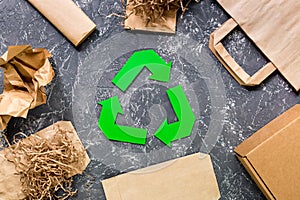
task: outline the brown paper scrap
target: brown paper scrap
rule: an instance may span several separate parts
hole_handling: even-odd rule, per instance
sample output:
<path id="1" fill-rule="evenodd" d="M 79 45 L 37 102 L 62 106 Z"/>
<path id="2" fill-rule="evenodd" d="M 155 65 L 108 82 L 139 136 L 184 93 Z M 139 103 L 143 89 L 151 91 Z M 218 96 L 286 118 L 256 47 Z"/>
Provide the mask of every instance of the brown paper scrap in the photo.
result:
<path id="1" fill-rule="evenodd" d="M 148 21 L 142 16 L 136 13 L 134 13 L 133 8 L 134 8 L 133 3 L 134 0 L 128 0 L 126 8 L 126 16 L 129 16 L 128 17 L 125 21 L 125 29 L 135 30 L 139 30 L 157 32 L 175 33 L 176 29 L 176 16 L 178 8 L 171 9 L 165 11 L 163 16 L 161 16 L 161 18 L 154 21 Z"/>
<path id="2" fill-rule="evenodd" d="M 47 142 L 55 146 L 56 145 L 61 143 L 60 138 L 66 138 L 73 143 L 68 151 L 76 152 L 77 158 L 74 160 L 78 161 L 70 164 L 70 168 L 74 169 L 66 176 L 70 177 L 82 173 L 90 162 L 90 160 L 71 122 L 65 121 L 60 121 L 38 132 L 7 148 L 1 151 L 0 152 L 0 199 L 11 200 L 24 199 L 27 197 L 23 192 L 24 190 L 22 182 L 22 177 L 20 173 L 20 169 L 25 165 L 29 166 L 35 163 L 28 163 L 27 158 L 17 159 L 14 158 L 20 158 L 19 154 L 18 156 L 14 155 L 14 150 L 18 147 L 17 145 L 24 147 L 29 144 L 33 144 L 38 141 L 44 141 L 43 143 Z M 61 148 L 56 146 L 56 152 Z M 32 159 L 39 159 L 38 155 Z M 64 137 L 58 137 L 60 133 Z M 63 143 L 61 149 L 65 148 Z M 33 151 L 29 153 L 34 154 Z M 57 160 L 61 160 L 58 157 Z M 36 168 L 40 168 L 37 165 Z M 41 152 L 36 152 L 37 154 Z M 57 131 L 62 130 L 64 131 Z"/>
<path id="3" fill-rule="evenodd" d="M 0 199 L 3 200 L 14 200 L 25 199 L 26 195 L 22 192 L 21 188 L 20 175 L 18 175 L 15 169 L 15 165 L 11 162 L 10 162 L 5 158 L 5 154 L 4 151 L 0 151 Z"/>
<path id="4" fill-rule="evenodd" d="M 46 103 L 46 95 L 44 90 L 44 86 L 51 82 L 54 76 L 54 72 L 48 59 L 51 55 L 48 51 L 42 48 L 32 49 L 32 47 L 28 45 L 22 46 L 9 46 L 7 52 L 0 57 L 0 68 L 4 68 L 4 90 L 0 97 L 0 130 L 4 130 L 6 127 L 11 117 L 26 117 L 29 110 Z"/>
<path id="5" fill-rule="evenodd" d="M 199 153 L 198 153 L 169 161 L 142 169 L 125 174 L 124 174 L 102 181 L 107 200 L 175 200 L 216 200 L 220 198 L 220 195 L 211 160 L 209 155 Z"/>
<path id="6" fill-rule="evenodd" d="M 41 13 L 59 30 L 76 46 L 80 45 L 96 28 L 96 24 L 71 0 L 27 0 Z"/>

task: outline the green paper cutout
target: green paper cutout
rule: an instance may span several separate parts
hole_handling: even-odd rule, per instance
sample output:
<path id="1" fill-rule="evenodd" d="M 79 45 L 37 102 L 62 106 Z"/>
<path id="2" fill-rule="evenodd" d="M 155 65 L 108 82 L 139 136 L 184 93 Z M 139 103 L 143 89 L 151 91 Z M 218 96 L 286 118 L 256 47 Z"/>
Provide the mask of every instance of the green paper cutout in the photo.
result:
<path id="1" fill-rule="evenodd" d="M 188 137 L 191 133 L 196 119 L 185 94 L 182 87 L 179 85 L 177 86 L 167 90 L 167 94 L 168 96 L 175 113 L 178 121 L 170 124 L 168 124 L 168 120 L 166 118 L 165 120 L 155 133 L 154 135 L 164 143 L 168 146 L 171 147 L 171 142 L 185 137 Z"/>
<path id="2" fill-rule="evenodd" d="M 113 97 L 103 101 L 99 102 L 100 105 L 102 105 L 102 108 L 98 122 L 98 126 L 102 131 L 105 136 L 110 140 L 114 140 L 118 141 L 131 143 L 138 144 L 146 144 L 147 130 L 143 130 L 145 129 L 131 127 L 118 125 L 115 123 L 118 114 L 124 114 L 118 98 L 119 97 L 115 96 Z"/>
<path id="3" fill-rule="evenodd" d="M 124 92 L 132 83 L 145 66 L 152 74 L 148 79 L 165 82 L 169 82 L 172 62 L 167 63 L 153 50 L 144 50 L 140 51 L 134 52 L 111 82 Z M 177 121 L 169 124 L 167 118 L 164 121 L 154 134 L 155 138 L 156 137 L 168 146 L 171 147 L 171 142 L 182 138 L 190 136 L 196 119 L 182 87 L 179 85 L 166 91 L 171 104 L 177 117 Z M 106 100 L 99 102 L 102 106 L 102 110 L 98 122 L 98 126 L 109 140 L 113 140 L 137 144 L 146 144 L 147 130 L 128 126 L 117 125 L 116 121 L 118 114 L 124 114 L 117 95 Z"/>
<path id="4" fill-rule="evenodd" d="M 149 79 L 163 82 L 168 82 L 170 78 L 170 74 L 172 63 L 172 62 L 167 63 L 153 50 L 144 50 L 140 51 L 134 52 L 114 78 L 111 82 L 116 85 L 119 89 L 125 92 L 142 70 L 145 66 L 152 74 L 149 78 Z"/>

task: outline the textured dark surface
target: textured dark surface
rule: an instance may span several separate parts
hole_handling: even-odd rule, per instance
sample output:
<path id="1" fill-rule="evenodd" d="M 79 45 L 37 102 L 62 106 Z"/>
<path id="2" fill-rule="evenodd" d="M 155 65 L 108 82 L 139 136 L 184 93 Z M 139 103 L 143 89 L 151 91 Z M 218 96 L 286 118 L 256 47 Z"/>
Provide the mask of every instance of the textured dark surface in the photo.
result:
<path id="1" fill-rule="evenodd" d="M 120 13 L 122 9 L 120 1 L 104 0 L 75 0 L 76 4 L 97 24 L 97 29 L 80 47 L 76 48 L 63 36 L 26 1 L 20 0 L 0 0 L 0 54 L 4 53 L 9 45 L 29 44 L 35 47 L 45 47 L 52 53 L 56 75 L 55 79 L 47 88 L 48 99 L 47 104 L 30 111 L 27 119 L 14 118 L 10 122 L 6 133 L 11 137 L 15 133 L 21 131 L 27 134 L 31 134 L 59 120 L 72 120 L 92 160 L 84 174 L 75 177 L 74 188 L 78 189 L 78 195 L 71 199 L 105 199 L 100 180 L 171 158 L 176 157 L 203 150 L 211 155 L 222 198 L 227 200 L 258 199 L 264 199 L 262 194 L 234 155 L 233 151 L 236 146 L 270 121 L 298 102 L 299 96 L 281 76 L 275 73 L 259 86 L 254 88 L 246 88 L 239 85 L 227 72 L 209 51 L 207 47 L 210 33 L 223 23 L 228 17 L 224 10 L 214 1 L 204 0 L 197 4 L 193 2 L 183 18 L 178 24 L 176 37 L 153 35 L 153 40 L 159 38 L 162 42 L 156 47 L 152 47 L 166 60 L 174 62 L 174 80 L 181 81 L 179 74 L 186 78 L 187 89 L 191 82 L 192 90 L 186 95 L 190 98 L 196 97 L 198 105 L 192 105 L 193 109 L 198 109 L 197 126 L 190 139 L 178 140 L 170 152 L 157 140 L 150 135 L 146 146 L 130 145 L 107 141 L 101 135 L 100 130 L 96 130 L 99 134 L 99 141 L 95 142 L 95 137 L 90 136 L 90 132 L 85 132 L 90 126 L 95 125 L 100 109 L 96 102 L 105 99 L 114 94 L 114 88 L 110 82 L 114 75 L 130 55 L 131 49 L 122 53 L 118 52 L 118 46 L 110 47 L 110 38 L 117 38 L 123 34 L 131 40 L 124 41 L 120 46 L 133 46 L 138 43 L 136 50 L 149 47 L 143 47 L 143 41 L 136 41 L 134 35 L 130 33 L 125 33 L 120 25 L 122 19 L 115 17 L 106 17 L 112 13 Z M 154 129 L 150 122 L 162 117 L 168 117 L 172 122 L 175 118 L 164 92 L 167 86 L 153 83 L 140 80 L 136 88 L 127 99 L 126 106 L 127 114 L 122 121 L 129 119 L 135 125 Z M 224 41 L 225 46 L 237 61 L 251 74 L 267 61 L 241 31 L 235 30 Z M 91 75 L 94 84 L 90 85 L 82 78 L 94 67 L 85 64 L 103 62 L 91 55 L 98 53 L 103 55 L 115 59 L 106 59 L 108 63 L 102 63 L 105 67 L 100 76 Z M 216 142 L 209 143 L 212 147 L 203 148 L 204 136 L 213 129 L 214 111 L 223 111 L 217 121 L 221 126 L 222 130 L 217 136 Z M 81 122 L 79 105 L 76 104 L 78 96 L 82 102 L 85 96 L 94 103 L 94 107 L 85 109 L 86 104 L 81 106 L 92 116 L 91 122 L 85 125 Z M 201 71 L 193 57 L 194 53 L 204 59 L 203 63 L 209 63 L 212 67 L 210 72 Z M 157 158 L 152 152 L 162 149 L 169 154 L 164 158 Z M 110 145 L 112 152 L 100 152 L 102 144 Z M 179 44 L 185 47 L 185 41 L 194 43 L 193 47 L 180 50 Z M 88 87 L 95 91 L 95 95 L 87 89 L 84 93 L 78 94 L 77 90 Z M 3 91 L 3 71 L 0 70 L 0 91 Z M 138 158 L 141 153 L 146 154 L 144 161 Z M 136 36 L 144 39 L 148 35 L 141 33 Z M 114 159 L 113 155 L 120 156 L 121 151 L 122 159 Z M 220 80 L 210 80 L 218 75 Z M 147 40 L 151 43 L 152 33 Z M 224 106 L 219 108 L 216 104 Z M 110 53 L 114 49 L 115 53 Z M 163 106 L 153 106 L 159 104 Z"/>

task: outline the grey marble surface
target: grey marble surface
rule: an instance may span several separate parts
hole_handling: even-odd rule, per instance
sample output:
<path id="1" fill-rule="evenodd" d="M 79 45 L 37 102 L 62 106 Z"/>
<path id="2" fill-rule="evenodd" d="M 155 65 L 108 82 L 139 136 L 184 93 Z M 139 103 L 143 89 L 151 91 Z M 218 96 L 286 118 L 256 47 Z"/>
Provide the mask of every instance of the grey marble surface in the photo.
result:
<path id="1" fill-rule="evenodd" d="M 52 53 L 56 75 L 53 81 L 47 88 L 48 100 L 46 104 L 30 111 L 27 119 L 15 118 L 11 120 L 6 131 L 10 138 L 16 133 L 21 131 L 29 135 L 59 120 L 72 120 L 92 160 L 84 174 L 75 177 L 74 188 L 78 189 L 78 195 L 71 199 L 105 199 L 101 180 L 126 172 L 177 157 L 200 151 L 211 155 L 221 194 L 222 200 L 264 199 L 262 194 L 233 153 L 234 148 L 256 131 L 289 108 L 299 102 L 299 96 L 278 72 L 272 75 L 258 87 L 250 88 L 242 87 L 235 81 L 210 52 L 207 47 L 210 33 L 228 19 L 228 14 L 213 0 L 203 0 L 200 4 L 192 3 L 182 20 L 178 24 L 176 36 L 157 34 L 124 32 L 120 24 L 123 19 L 116 17 L 106 17 L 112 13 L 120 13 L 122 9 L 120 1 L 104 0 L 75 0 L 76 4 L 97 24 L 97 30 L 77 49 L 26 1 L 20 0 L 0 0 L 0 54 L 4 53 L 9 45 L 30 44 L 34 47 L 45 47 Z M 147 71 L 143 71 L 140 77 L 134 84 L 130 92 L 125 94 L 115 89 L 110 81 L 134 50 L 153 48 L 167 61 L 174 61 L 170 83 L 164 85 L 149 81 Z M 153 137 L 153 131 L 165 116 L 171 121 L 176 119 L 165 94 L 165 89 L 180 83 L 185 90 L 197 119 L 196 125 L 190 137 L 176 142 L 170 150 Z M 122 105 L 127 114 L 120 118 L 118 122 L 149 128 L 149 135 L 145 146 L 133 145 L 107 141 L 97 128 L 97 119 L 101 110 L 97 102 L 113 95 L 120 95 Z M 251 74 L 267 61 L 242 32 L 237 29 L 224 39 L 225 46 L 237 61 Z M 3 71 L 0 70 L 0 93 L 3 89 Z M 5 143 L 2 137 L 3 147 Z"/>

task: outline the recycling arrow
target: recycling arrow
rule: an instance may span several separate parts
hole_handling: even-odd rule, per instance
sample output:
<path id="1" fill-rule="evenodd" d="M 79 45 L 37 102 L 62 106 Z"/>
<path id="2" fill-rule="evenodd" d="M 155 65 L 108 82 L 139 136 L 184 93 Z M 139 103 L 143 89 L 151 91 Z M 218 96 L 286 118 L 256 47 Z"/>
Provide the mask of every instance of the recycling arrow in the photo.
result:
<path id="1" fill-rule="evenodd" d="M 177 86 L 167 90 L 167 94 L 168 96 L 175 113 L 178 121 L 169 124 L 167 119 L 164 121 L 154 134 L 154 135 L 164 143 L 170 147 L 171 147 L 171 142 L 175 140 L 183 138 L 189 136 L 191 133 L 196 119 L 183 90 L 181 86 L 179 85 Z"/>
<path id="2" fill-rule="evenodd" d="M 127 89 L 143 69 L 145 66 L 152 74 L 149 79 L 165 82 L 169 82 L 172 63 L 173 62 L 167 63 L 153 50 L 141 50 L 143 51 L 138 51 L 132 54 L 125 64 L 111 82 L 125 92 Z M 167 94 L 178 120 L 170 124 L 166 118 L 165 120 L 155 133 L 154 136 L 170 147 L 172 141 L 189 136 L 191 133 L 196 119 L 185 94 L 182 87 L 179 85 L 167 90 Z M 118 97 L 116 96 L 98 103 L 103 107 L 99 118 L 98 125 L 104 134 L 108 139 L 138 144 L 145 144 L 146 142 L 147 130 L 133 127 L 118 125 L 116 123 L 117 114 L 123 114 L 123 112 Z"/>
<path id="3" fill-rule="evenodd" d="M 145 66 L 149 71 L 153 74 L 149 77 L 149 79 L 163 82 L 168 82 L 170 78 L 170 74 L 172 63 L 172 62 L 167 63 L 153 50 L 142 50 L 140 51 L 134 52 L 114 78 L 112 81 L 113 85 L 114 84 L 124 92 L 130 85 L 139 74 Z"/>
<path id="4" fill-rule="evenodd" d="M 145 144 L 146 142 L 147 130 L 143 130 L 145 129 L 131 127 L 118 125 L 115 123 L 118 114 L 124 114 L 118 98 L 119 97 L 115 96 L 113 97 L 103 101 L 99 102 L 100 105 L 102 105 L 102 110 L 98 121 L 98 125 L 106 137 L 110 140 L 116 140 L 118 141 L 138 144 Z"/>

